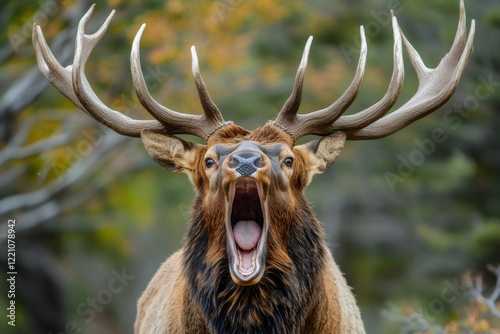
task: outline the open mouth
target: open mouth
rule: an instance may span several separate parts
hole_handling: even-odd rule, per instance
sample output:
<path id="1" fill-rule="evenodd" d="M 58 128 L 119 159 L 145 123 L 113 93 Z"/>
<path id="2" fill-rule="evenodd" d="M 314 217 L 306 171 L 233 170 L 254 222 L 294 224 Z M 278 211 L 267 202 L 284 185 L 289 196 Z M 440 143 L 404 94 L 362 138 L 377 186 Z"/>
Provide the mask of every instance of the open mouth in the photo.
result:
<path id="1" fill-rule="evenodd" d="M 258 283 L 262 276 L 264 271 L 266 252 L 267 230 L 267 226 L 265 218 L 265 210 L 264 199 L 262 184 L 253 179 L 247 178 L 242 178 L 231 184 L 228 209 L 228 217 L 226 222 L 227 234 L 227 248 L 230 267 L 230 272 L 233 279 L 238 285 L 252 285 Z"/>

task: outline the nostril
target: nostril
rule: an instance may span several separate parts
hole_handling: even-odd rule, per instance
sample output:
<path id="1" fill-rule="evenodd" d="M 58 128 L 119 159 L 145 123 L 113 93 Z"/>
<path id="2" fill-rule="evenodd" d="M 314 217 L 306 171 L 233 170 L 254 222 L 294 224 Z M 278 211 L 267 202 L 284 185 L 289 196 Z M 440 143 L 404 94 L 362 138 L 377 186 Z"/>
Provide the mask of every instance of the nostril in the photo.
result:
<path id="1" fill-rule="evenodd" d="M 237 160 L 235 156 L 232 156 L 229 161 L 228 166 L 229 168 L 233 169 L 237 167 L 240 163 L 238 159 Z"/>
<path id="2" fill-rule="evenodd" d="M 242 163 L 235 169 L 240 175 L 245 176 L 249 176 L 256 172 L 257 170 L 257 169 L 254 165 L 247 163 Z"/>
<path id="3" fill-rule="evenodd" d="M 259 155 L 254 161 L 254 165 L 258 168 L 263 168 L 265 165 L 264 159 Z"/>
<path id="4" fill-rule="evenodd" d="M 261 155 L 253 152 L 240 152 L 234 155 L 229 159 L 228 167 L 236 170 L 240 174 L 244 176 L 248 176 L 254 173 L 260 168 L 265 166 L 264 160 Z"/>

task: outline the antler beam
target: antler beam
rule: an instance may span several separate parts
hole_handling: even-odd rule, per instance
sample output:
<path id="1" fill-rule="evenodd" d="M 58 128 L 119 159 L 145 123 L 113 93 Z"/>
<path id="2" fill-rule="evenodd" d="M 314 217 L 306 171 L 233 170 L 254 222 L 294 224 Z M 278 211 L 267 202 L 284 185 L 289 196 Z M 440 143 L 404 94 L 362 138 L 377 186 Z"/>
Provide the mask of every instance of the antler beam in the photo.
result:
<path id="1" fill-rule="evenodd" d="M 117 132 L 121 134 L 133 137 L 140 137 L 142 129 L 151 129 L 162 130 L 171 134 L 191 134 L 207 140 L 213 132 L 227 124 L 224 120 L 220 112 L 211 99 L 200 72 L 195 49 L 192 47 L 192 70 L 196 85 L 204 112 L 202 115 L 193 115 L 180 113 L 169 109 L 161 105 L 152 98 L 147 88 L 140 64 L 139 42 L 146 25 L 140 28 L 134 40 L 131 55 L 131 66 L 134 88 L 142 105 L 156 120 L 136 120 L 106 106 L 97 96 L 91 87 L 84 73 L 85 65 L 92 51 L 105 33 L 115 12 L 113 10 L 98 31 L 91 35 L 85 34 L 85 27 L 92 14 L 95 5 L 92 5 L 88 12 L 81 19 L 78 28 L 74 61 L 72 65 L 64 67 L 58 62 L 49 48 L 39 25 L 34 24 L 33 33 L 33 42 L 39 66 L 44 76 L 64 95 L 93 118 Z"/>
<path id="2" fill-rule="evenodd" d="M 295 84 L 292 94 L 289 98 L 273 123 L 291 134 L 295 140 L 309 134 L 325 136 L 339 130 L 345 132 L 348 140 L 361 140 L 381 138 L 396 132 L 417 120 L 436 110 L 449 100 L 455 91 L 472 53 L 476 21 L 472 20 L 470 32 L 466 37 L 466 21 L 464 3 L 460 1 L 460 18 L 455 39 L 450 51 L 435 69 L 427 68 L 419 55 L 404 35 L 392 12 L 392 19 L 394 39 L 394 65 L 392 77 L 387 93 L 379 102 L 364 110 L 352 115 L 341 116 L 351 104 L 356 96 L 361 85 L 366 57 L 366 43 L 363 28 L 361 26 L 361 52 L 355 78 L 342 97 L 327 108 L 306 114 L 296 114 L 300 103 L 305 70 L 311 39 L 309 39 L 296 77 Z M 419 83 L 419 87 L 415 95 L 402 106 L 388 115 L 384 116 L 393 106 L 400 94 L 404 78 L 404 71 L 401 42 L 409 54 L 410 60 L 417 73 Z"/>

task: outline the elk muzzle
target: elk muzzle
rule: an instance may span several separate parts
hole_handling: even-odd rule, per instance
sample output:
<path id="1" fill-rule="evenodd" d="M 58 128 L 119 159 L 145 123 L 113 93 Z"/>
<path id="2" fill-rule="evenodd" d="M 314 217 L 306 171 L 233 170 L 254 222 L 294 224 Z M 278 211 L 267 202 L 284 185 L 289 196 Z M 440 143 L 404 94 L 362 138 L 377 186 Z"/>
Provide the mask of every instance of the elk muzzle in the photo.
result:
<path id="1" fill-rule="evenodd" d="M 235 152 L 230 158 L 228 165 L 228 167 L 234 169 L 238 176 L 251 176 L 266 165 L 262 157 L 258 152 L 250 151 L 244 151 L 242 152 Z"/>
<path id="2" fill-rule="evenodd" d="M 227 238 L 227 251 L 230 273 L 234 282 L 239 285 L 246 286 L 258 283 L 264 274 L 267 251 L 267 241 L 268 225 L 266 217 L 266 202 L 268 185 L 270 180 L 270 162 L 263 152 L 249 143 L 244 143 L 231 154 L 227 158 L 223 168 L 223 183 L 227 184 L 226 190 L 227 208 L 226 224 Z"/>

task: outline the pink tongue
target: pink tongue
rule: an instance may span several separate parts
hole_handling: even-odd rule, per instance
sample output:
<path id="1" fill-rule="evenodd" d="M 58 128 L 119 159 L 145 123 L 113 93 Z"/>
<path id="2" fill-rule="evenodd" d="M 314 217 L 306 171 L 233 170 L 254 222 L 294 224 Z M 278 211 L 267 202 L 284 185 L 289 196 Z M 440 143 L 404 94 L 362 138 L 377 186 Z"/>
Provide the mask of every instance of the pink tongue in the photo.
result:
<path id="1" fill-rule="evenodd" d="M 261 227 L 254 221 L 239 221 L 234 225 L 233 230 L 235 240 L 239 248 L 247 251 L 252 249 L 256 247 L 259 239 L 261 235 Z"/>

